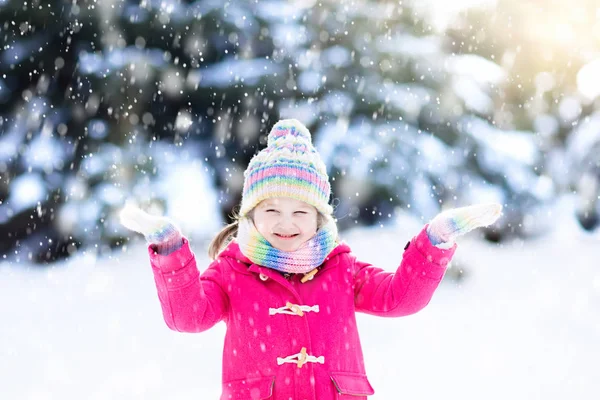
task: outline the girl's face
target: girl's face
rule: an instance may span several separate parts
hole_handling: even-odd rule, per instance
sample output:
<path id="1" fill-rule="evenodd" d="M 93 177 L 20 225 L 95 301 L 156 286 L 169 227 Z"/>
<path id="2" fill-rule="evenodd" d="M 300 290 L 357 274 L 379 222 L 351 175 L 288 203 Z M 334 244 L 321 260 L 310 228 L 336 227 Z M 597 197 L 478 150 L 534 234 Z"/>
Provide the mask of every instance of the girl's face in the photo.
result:
<path id="1" fill-rule="evenodd" d="M 283 251 L 295 251 L 305 242 L 313 237 L 317 230 L 317 225 L 318 213 L 315 207 L 301 201 L 285 197 L 278 197 L 265 200 L 258 204 L 254 210 L 253 215 L 253 220 L 257 229 L 272 246 Z"/>

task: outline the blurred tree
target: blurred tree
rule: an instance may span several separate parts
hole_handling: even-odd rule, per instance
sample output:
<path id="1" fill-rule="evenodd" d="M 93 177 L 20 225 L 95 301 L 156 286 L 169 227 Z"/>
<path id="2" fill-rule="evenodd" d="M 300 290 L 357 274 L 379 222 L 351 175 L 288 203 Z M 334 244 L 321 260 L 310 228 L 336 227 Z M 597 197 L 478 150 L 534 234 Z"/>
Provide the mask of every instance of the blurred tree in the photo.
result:
<path id="1" fill-rule="evenodd" d="M 358 222 L 374 223 L 389 218 L 397 206 L 406 208 L 426 221 L 442 208 L 477 201 L 499 201 L 507 206 L 504 222 L 487 231 L 489 239 L 514 234 L 531 234 L 540 228 L 523 223 L 543 204 L 552 198 L 553 183 L 536 172 L 543 160 L 534 136 L 526 132 L 504 132 L 515 127 L 499 130 L 493 122 L 493 115 L 505 107 L 498 102 L 498 86 L 511 79 L 510 72 L 496 63 L 493 54 L 479 53 L 472 49 L 457 53 L 455 35 L 472 36 L 472 25 L 456 25 L 448 36 L 436 31 L 427 18 L 405 4 L 363 0 L 352 4 L 327 2 L 311 8 L 296 30 L 292 23 L 286 26 L 292 37 L 306 38 L 292 54 L 299 91 L 290 110 L 280 109 L 286 115 L 314 116 L 317 137 L 332 172 L 336 194 L 340 197 L 337 215 L 343 228 Z M 514 145 L 525 146 L 524 155 L 514 151 Z M 483 15 L 492 19 L 489 8 Z M 485 31 L 484 24 L 478 24 L 477 29 Z"/>
<path id="2" fill-rule="evenodd" d="M 568 139 L 583 121 L 587 121 L 600 104 L 598 93 L 592 92 L 585 86 L 590 84 L 582 78 L 583 68 L 598 58 L 600 47 L 600 26 L 597 0 L 580 0 L 573 2 L 530 0 L 526 1 L 508 0 L 497 0 L 492 14 L 489 9 L 471 9 L 464 12 L 456 19 L 447 32 L 453 55 L 476 55 L 492 61 L 501 66 L 505 74 L 505 78 L 488 88 L 492 94 L 493 107 L 482 116 L 490 124 L 504 131 L 518 130 L 530 136 L 543 155 L 534 165 L 535 174 L 544 180 L 552 179 L 557 191 L 569 191 L 581 188 L 581 176 L 595 175 L 600 182 L 600 174 L 591 172 L 596 170 L 594 151 L 600 141 L 587 140 L 589 145 L 587 154 L 576 154 L 572 151 L 563 152 Z M 504 222 L 519 226 L 527 216 L 528 207 L 522 205 L 522 200 L 533 202 L 514 192 L 517 207 L 508 210 L 516 218 L 505 218 Z M 488 181 L 495 183 L 505 178 L 487 174 Z M 475 111 L 465 103 L 467 113 Z M 594 190 L 585 190 L 588 196 Z M 473 159 L 475 165 L 482 161 Z"/>
<path id="3" fill-rule="evenodd" d="M 222 189 L 222 208 L 224 216 L 230 212 L 237 194 L 228 192 L 229 167 L 241 174 L 232 159 L 244 166 L 257 148 L 254 132 L 265 131 L 277 112 L 270 97 L 277 98 L 278 81 L 270 77 L 276 69 L 269 58 L 273 52 L 273 45 L 264 24 L 244 2 L 223 7 L 212 2 L 116 1 L 73 1 L 26 2 L 12 1 L 0 3 L 0 25 L 4 51 L 0 65 L 0 122 L 3 136 L 1 157 L 0 252 L 5 254 L 12 249 L 22 257 L 45 263 L 67 255 L 81 245 L 107 247 L 118 245 L 126 239 L 115 222 L 114 213 L 137 182 L 146 182 L 160 170 L 152 143 L 167 142 L 173 147 L 185 145 L 201 150 L 194 156 L 207 160 L 213 167 L 215 185 Z M 164 197 L 164 193 L 144 193 L 141 198 Z M 238 187 L 239 177 L 230 186 Z"/>
<path id="4" fill-rule="evenodd" d="M 0 252 L 4 253 L 28 239 L 38 242 L 36 259 L 45 258 L 52 259 L 63 256 L 80 241 L 69 235 L 59 235 L 54 222 L 55 213 L 66 198 L 62 186 L 67 176 L 78 170 L 85 154 L 89 152 L 85 132 L 87 82 L 79 77 L 77 71 L 77 57 L 74 39 L 92 45 L 98 36 L 95 23 L 83 25 L 69 10 L 76 7 L 60 1 L 41 2 L 35 1 L 27 3 L 14 1 L 0 3 L 0 33 L 3 44 L 0 66 L 2 93 L 0 104 L 0 124 L 3 150 L 0 165 L 2 176 L 0 191 L 2 200 L 0 208 Z M 29 185 L 22 185 L 24 175 L 35 178 Z"/>
<path id="5" fill-rule="evenodd" d="M 507 79 L 496 88 L 495 111 L 490 119 L 501 129 L 517 129 L 556 135 L 563 141 L 572 128 L 574 122 L 594 110 L 594 103 L 580 93 L 577 81 L 578 73 L 583 66 L 597 57 L 600 43 L 600 24 L 597 17 L 599 4 L 593 0 L 579 0 L 574 4 L 556 0 L 530 0 L 526 1 L 508 0 L 498 0 L 493 13 L 486 9 L 472 9 L 464 12 L 447 33 L 452 41 L 452 51 L 457 54 L 476 54 L 500 64 L 507 73 Z M 554 131 L 549 131 L 549 121 L 538 119 L 549 116 L 555 118 Z"/>
<path id="6" fill-rule="evenodd" d="M 330 170 L 340 226 L 379 222 L 392 216 L 399 206 L 426 220 L 444 207 L 489 198 L 509 205 L 510 216 L 502 234 L 527 233 L 521 227 L 532 209 L 547 201 L 552 186 L 543 177 L 543 147 L 562 143 L 565 128 L 594 107 L 587 103 L 579 113 L 567 93 L 575 93 L 573 73 L 581 62 L 563 63 L 551 71 L 552 61 L 567 59 L 555 49 L 534 57 L 537 44 L 526 27 L 528 7 L 509 0 L 499 1 L 498 9 L 467 12 L 447 33 L 436 31 L 427 18 L 405 3 L 360 0 L 355 2 L 219 1 L 130 0 L 18 2 L 0 1 L 0 33 L 4 50 L 0 57 L 0 252 L 45 263 L 70 254 L 80 246 L 105 251 L 126 241 L 128 233 L 119 227 L 114 213 L 129 196 L 167 208 L 175 195 L 155 184 L 167 166 L 179 157 L 202 161 L 217 191 L 221 215 L 226 219 L 239 202 L 244 170 L 251 157 L 265 145 L 267 131 L 278 118 L 295 117 L 306 123 Z M 516 145 L 527 149 L 516 156 L 509 150 Z M 545 133 L 542 141 L 533 132 Z"/>

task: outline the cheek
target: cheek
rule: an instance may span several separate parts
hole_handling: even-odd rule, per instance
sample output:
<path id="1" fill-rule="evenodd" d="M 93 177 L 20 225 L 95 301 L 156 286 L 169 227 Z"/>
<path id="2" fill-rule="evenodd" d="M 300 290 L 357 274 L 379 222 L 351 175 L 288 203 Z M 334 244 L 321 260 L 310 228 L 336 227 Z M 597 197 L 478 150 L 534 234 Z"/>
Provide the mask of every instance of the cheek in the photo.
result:
<path id="1" fill-rule="evenodd" d="M 312 218 L 308 218 L 305 222 L 304 220 L 303 227 L 305 232 L 313 234 L 316 233 L 317 229 L 317 222 L 315 217 L 314 221 Z"/>
<path id="2" fill-rule="evenodd" d="M 255 221 L 255 225 L 258 231 L 264 236 L 265 233 L 270 233 L 272 225 L 272 222 L 268 219 L 270 218 L 266 218 L 262 217 L 264 218 L 260 218 Z"/>

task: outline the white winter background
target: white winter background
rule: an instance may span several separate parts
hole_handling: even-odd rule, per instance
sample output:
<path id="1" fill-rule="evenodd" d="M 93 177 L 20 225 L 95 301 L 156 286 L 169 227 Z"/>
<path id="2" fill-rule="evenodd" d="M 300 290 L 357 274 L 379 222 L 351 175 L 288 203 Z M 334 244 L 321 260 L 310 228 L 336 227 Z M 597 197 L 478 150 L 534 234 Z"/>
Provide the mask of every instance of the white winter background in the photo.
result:
<path id="1" fill-rule="evenodd" d="M 449 272 L 429 305 L 417 314 L 395 320 L 358 315 L 368 375 L 376 391 L 374 399 L 594 399 L 600 394 L 600 271 L 598 262 L 600 235 L 582 232 L 572 216 L 572 200 L 564 197 L 542 217 L 551 220 L 553 229 L 536 239 L 493 244 L 484 241 L 474 232 L 462 238 L 452 268 L 466 271 L 463 280 L 452 279 Z M 186 334 L 169 331 L 163 321 L 144 245 L 140 240 L 123 251 L 101 259 L 84 251 L 63 264 L 45 268 L 21 263 L 0 263 L 0 344 L 0 398 L 41 400 L 58 399 L 218 399 L 220 391 L 221 356 L 225 327 L 222 323 L 202 334 Z M 403 245 L 420 227 L 422 223 L 401 214 L 384 227 L 349 230 L 343 236 L 361 258 L 392 271 L 400 261 Z M 191 240 L 202 270 L 207 265 L 206 240 Z"/>
<path id="2" fill-rule="evenodd" d="M 395 319 L 358 315 L 367 372 L 376 393 L 371 399 L 551 400 L 600 398 L 600 230 L 591 233 L 581 230 L 574 217 L 575 198 L 567 197 L 556 198 L 551 207 L 529 218 L 545 232 L 527 240 L 515 239 L 496 244 L 483 241 L 478 231 L 461 238 L 453 265 L 428 307 L 413 316 Z M 201 334 L 186 334 L 169 331 L 163 320 L 144 244 L 139 237 L 122 251 L 100 257 L 90 249 L 77 253 L 64 262 L 47 266 L 29 264 L 26 255 L 11 261 L 0 261 L 0 400 L 141 399 L 218 399 L 220 393 L 221 357 L 225 327 L 222 323 Z M 214 188 L 209 185 L 200 162 L 185 164 L 169 158 L 153 188 L 169 196 L 165 213 L 176 220 L 185 232 L 196 232 L 190 239 L 202 271 L 209 263 L 206 253 L 209 238 L 221 226 Z M 383 226 L 345 231 L 342 236 L 360 258 L 392 272 L 400 262 L 405 243 L 424 225 L 400 210 Z M 34 207 L 42 193 L 35 174 L 16 181 L 11 188 L 11 203 L 15 210 Z M 571 147 L 584 152 L 600 131 L 600 117 L 594 117 Z M 446 2 L 430 0 L 441 25 L 455 6 L 477 0 Z M 595 93 L 600 87 L 595 68 L 579 81 L 581 88 Z M 29 147 L 32 154 L 43 161 L 61 156 L 49 149 Z M 488 146 L 502 156 L 502 141 L 483 132 L 496 146 Z M 110 204 L 120 204 L 124 200 L 107 189 Z M 512 152 L 527 153 L 528 146 L 509 146 Z M 4 145 L 0 153 L 10 153 L 14 147 Z M 454 278 L 458 270 L 465 271 L 461 280 Z M 83 225 L 75 216 L 69 223 Z"/>

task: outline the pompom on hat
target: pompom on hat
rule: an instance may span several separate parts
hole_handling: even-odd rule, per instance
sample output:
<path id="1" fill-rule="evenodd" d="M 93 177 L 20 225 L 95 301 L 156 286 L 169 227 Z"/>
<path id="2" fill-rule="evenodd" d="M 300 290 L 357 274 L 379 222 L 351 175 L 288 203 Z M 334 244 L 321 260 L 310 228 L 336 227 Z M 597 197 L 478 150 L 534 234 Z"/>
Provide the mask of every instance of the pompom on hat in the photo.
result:
<path id="1" fill-rule="evenodd" d="M 267 147 L 254 156 L 249 163 L 244 175 L 244 182 L 241 205 L 239 213 L 242 218 L 262 201 L 269 198 L 278 197 L 287 197 L 305 202 L 313 206 L 323 215 L 330 216 L 333 210 L 329 202 L 331 190 L 326 168 L 320 156 L 312 144 L 310 132 L 303 124 L 294 119 L 286 119 L 278 122 L 274 125 L 269 134 Z"/>

